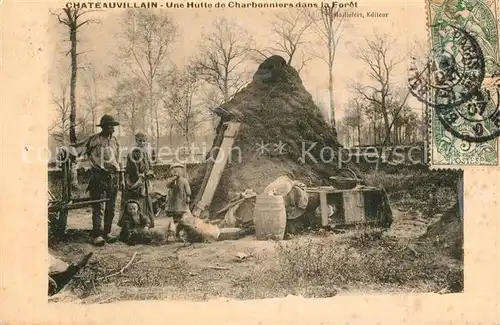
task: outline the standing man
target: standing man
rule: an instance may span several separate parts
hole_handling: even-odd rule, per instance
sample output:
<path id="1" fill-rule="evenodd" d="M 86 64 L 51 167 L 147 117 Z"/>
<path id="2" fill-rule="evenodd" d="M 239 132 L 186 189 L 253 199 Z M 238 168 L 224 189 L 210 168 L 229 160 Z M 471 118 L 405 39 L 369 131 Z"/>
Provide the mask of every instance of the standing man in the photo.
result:
<path id="1" fill-rule="evenodd" d="M 97 200 L 106 197 L 109 201 L 100 203 L 94 203 L 92 206 L 92 221 L 93 225 L 92 234 L 94 245 L 101 246 L 108 242 L 113 242 L 116 238 L 110 235 L 115 212 L 115 207 L 118 191 L 124 188 L 124 180 L 121 174 L 120 153 L 120 148 L 118 140 L 113 134 L 115 126 L 120 124 L 110 115 L 103 115 L 98 126 L 103 130 L 99 133 L 92 135 L 84 141 L 74 146 L 82 146 L 85 148 L 79 155 L 86 155 L 89 159 L 91 166 L 89 182 L 87 190 L 92 200 Z M 104 229 L 102 229 L 102 220 L 104 216 Z"/>

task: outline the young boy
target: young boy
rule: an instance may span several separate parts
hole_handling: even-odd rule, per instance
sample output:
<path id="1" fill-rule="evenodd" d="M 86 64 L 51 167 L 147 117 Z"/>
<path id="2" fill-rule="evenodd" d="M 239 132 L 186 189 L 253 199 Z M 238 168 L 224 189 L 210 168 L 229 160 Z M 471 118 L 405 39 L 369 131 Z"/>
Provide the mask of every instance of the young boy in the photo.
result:
<path id="1" fill-rule="evenodd" d="M 151 226 L 149 218 L 139 211 L 140 209 L 140 204 L 135 200 L 128 200 L 126 203 L 126 209 L 121 219 L 117 225 L 121 227 L 120 240 L 130 245 L 141 244 L 146 244 L 151 242 L 152 238 L 151 233 L 149 229 Z"/>
<path id="2" fill-rule="evenodd" d="M 189 211 L 189 204 L 191 201 L 191 189 L 188 180 L 184 177 L 182 175 L 184 167 L 182 164 L 176 163 L 171 166 L 171 171 L 172 177 L 168 178 L 166 186 L 170 190 L 166 204 L 166 212 L 167 216 L 172 218 L 176 227 L 175 235 L 176 239 L 180 239 L 179 234 L 183 227 L 180 221 L 185 212 Z"/>

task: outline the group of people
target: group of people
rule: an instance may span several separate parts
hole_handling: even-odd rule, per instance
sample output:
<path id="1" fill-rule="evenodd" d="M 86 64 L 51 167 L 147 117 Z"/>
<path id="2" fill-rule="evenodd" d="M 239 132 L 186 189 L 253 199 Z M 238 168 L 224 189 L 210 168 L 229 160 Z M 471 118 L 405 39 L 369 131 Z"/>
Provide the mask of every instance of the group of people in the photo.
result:
<path id="1" fill-rule="evenodd" d="M 87 189 L 92 200 L 107 198 L 106 202 L 92 204 L 92 232 L 93 244 L 99 246 L 119 240 L 129 244 L 149 243 L 153 238 L 155 223 L 155 217 L 151 198 L 153 173 L 151 167 L 151 160 L 146 147 L 148 138 L 144 133 L 135 134 L 136 146 L 127 153 L 127 162 L 124 171 L 120 162 L 120 145 L 118 140 L 114 135 L 115 127 L 120 125 L 111 115 L 104 115 L 98 125 L 102 130 L 79 143 L 75 144 L 74 148 L 84 148 L 78 155 L 84 155 L 88 157 L 91 167 L 89 181 Z M 167 179 L 166 186 L 169 191 L 166 206 L 167 217 L 172 217 L 176 226 L 175 237 L 179 240 L 179 234 L 183 226 L 181 220 L 182 216 L 188 211 L 191 200 L 191 191 L 189 183 L 183 175 L 184 166 L 178 162 L 170 166 L 172 176 Z M 121 190 L 121 212 L 117 225 L 122 228 L 118 238 L 111 235 L 112 224 L 114 220 L 117 196 Z"/>

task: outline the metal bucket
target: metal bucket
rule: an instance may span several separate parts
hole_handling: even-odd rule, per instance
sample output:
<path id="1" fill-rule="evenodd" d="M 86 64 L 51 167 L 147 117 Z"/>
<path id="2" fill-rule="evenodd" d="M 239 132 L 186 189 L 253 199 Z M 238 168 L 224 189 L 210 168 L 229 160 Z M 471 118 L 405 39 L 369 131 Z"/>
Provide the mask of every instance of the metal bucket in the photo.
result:
<path id="1" fill-rule="evenodd" d="M 336 189 L 345 190 L 352 189 L 356 187 L 359 183 L 360 181 L 354 172 L 348 168 L 344 169 L 348 171 L 352 174 L 352 177 L 346 177 L 336 176 L 330 177 L 330 180 L 332 180 L 332 184 Z"/>

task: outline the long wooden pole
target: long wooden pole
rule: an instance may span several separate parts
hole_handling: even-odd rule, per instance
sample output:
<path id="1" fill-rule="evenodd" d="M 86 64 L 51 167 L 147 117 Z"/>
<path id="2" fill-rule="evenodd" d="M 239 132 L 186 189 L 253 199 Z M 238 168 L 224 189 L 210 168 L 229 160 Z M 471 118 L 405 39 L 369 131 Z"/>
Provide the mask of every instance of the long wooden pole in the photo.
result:
<path id="1" fill-rule="evenodd" d="M 226 131 L 216 159 L 209 177 L 207 183 L 206 187 L 201 195 L 201 199 L 196 205 L 193 210 L 193 214 L 195 217 L 199 217 L 211 203 L 217 187 L 228 160 L 236 136 L 240 127 L 240 123 L 229 122 L 228 127 Z"/>

